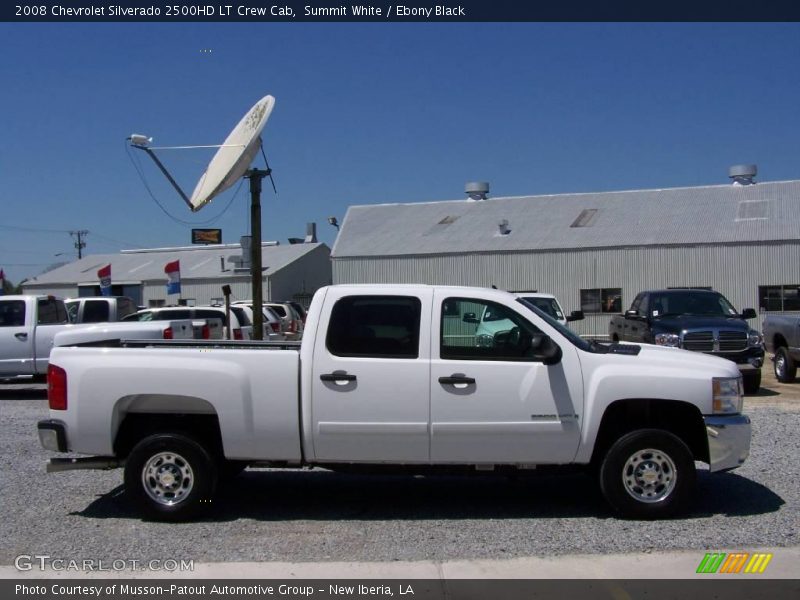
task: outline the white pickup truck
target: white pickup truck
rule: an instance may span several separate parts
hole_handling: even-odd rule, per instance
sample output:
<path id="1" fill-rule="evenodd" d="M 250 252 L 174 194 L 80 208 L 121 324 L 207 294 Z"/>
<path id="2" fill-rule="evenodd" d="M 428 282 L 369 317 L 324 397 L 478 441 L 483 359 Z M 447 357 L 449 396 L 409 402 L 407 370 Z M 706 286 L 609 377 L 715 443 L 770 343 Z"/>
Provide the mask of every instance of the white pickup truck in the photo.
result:
<path id="1" fill-rule="evenodd" d="M 23 376 L 44 377 L 47 371 L 49 355 L 53 346 L 59 344 L 79 344 L 102 343 L 115 339 L 183 339 L 192 337 L 191 321 L 176 321 L 147 324 L 125 323 L 69 324 L 68 311 L 62 299 L 47 295 L 12 295 L 0 297 L 0 378 Z"/>
<path id="2" fill-rule="evenodd" d="M 225 477 L 247 466 L 354 468 L 403 467 L 412 472 L 451 470 L 507 473 L 553 465 L 581 465 L 598 478 L 606 500 L 623 515 L 644 518 L 669 516 L 687 507 L 695 481 L 695 460 L 709 463 L 712 473 L 736 468 L 748 457 L 751 433 L 749 418 L 742 414 L 742 379 L 732 362 L 674 348 L 627 344 L 604 345 L 585 341 L 531 304 L 503 291 L 479 288 L 408 285 L 345 285 L 320 288 L 311 303 L 303 343 L 233 342 L 130 343 L 118 348 L 58 347 L 53 350 L 49 374 L 50 419 L 38 423 L 40 441 L 47 450 L 94 455 L 82 458 L 52 458 L 47 470 L 124 467 L 126 492 L 149 518 L 184 520 L 206 507 Z M 489 309 L 509 320 L 510 330 L 495 332 L 492 344 L 476 343 L 475 316 Z"/>

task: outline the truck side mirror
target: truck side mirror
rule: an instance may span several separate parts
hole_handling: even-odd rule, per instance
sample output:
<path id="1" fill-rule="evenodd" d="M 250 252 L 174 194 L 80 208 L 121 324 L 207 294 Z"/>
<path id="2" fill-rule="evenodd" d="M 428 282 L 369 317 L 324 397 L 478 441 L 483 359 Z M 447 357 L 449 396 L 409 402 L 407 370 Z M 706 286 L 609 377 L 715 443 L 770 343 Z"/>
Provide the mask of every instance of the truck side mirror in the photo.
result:
<path id="1" fill-rule="evenodd" d="M 569 322 L 577 321 L 582 320 L 585 318 L 582 310 L 574 310 L 570 315 L 566 317 L 566 321 Z"/>
<path id="2" fill-rule="evenodd" d="M 757 317 L 757 314 L 754 308 L 746 308 L 742 310 L 741 318 L 744 319 L 752 319 Z"/>
<path id="3" fill-rule="evenodd" d="M 468 323 L 472 323 L 476 324 L 480 322 L 479 321 L 476 316 L 475 313 L 465 313 L 462 318 L 463 322 Z"/>
<path id="4" fill-rule="evenodd" d="M 537 347 L 535 357 L 542 359 L 543 364 L 549 366 L 557 364 L 561 361 L 563 354 L 561 348 L 548 336 L 545 335 Z"/>
<path id="5" fill-rule="evenodd" d="M 627 310 L 624 314 L 625 318 L 628 319 L 641 320 L 640 316 L 636 310 Z"/>

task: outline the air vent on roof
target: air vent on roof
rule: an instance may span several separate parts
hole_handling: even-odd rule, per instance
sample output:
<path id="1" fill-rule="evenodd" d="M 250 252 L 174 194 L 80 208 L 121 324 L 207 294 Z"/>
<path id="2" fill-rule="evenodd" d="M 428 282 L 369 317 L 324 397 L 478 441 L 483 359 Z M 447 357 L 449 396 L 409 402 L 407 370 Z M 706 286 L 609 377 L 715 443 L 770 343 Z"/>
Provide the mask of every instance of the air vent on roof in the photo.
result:
<path id="1" fill-rule="evenodd" d="M 756 200 L 754 201 L 740 201 L 738 205 L 736 221 L 761 220 L 768 220 L 769 201 L 765 200 Z"/>
<path id="2" fill-rule="evenodd" d="M 498 235 L 504 236 L 510 234 L 511 230 L 509 226 L 509 223 L 507 219 L 502 219 L 498 224 Z"/>
<path id="3" fill-rule="evenodd" d="M 465 187 L 465 192 L 470 200 L 478 201 L 479 200 L 486 200 L 489 192 L 489 182 L 468 182 Z"/>
<path id="4" fill-rule="evenodd" d="M 729 178 L 733 179 L 733 185 L 742 186 L 751 185 L 755 184 L 754 178 L 757 174 L 757 165 L 753 164 L 747 164 L 743 165 L 736 165 L 729 168 Z"/>
<path id="5" fill-rule="evenodd" d="M 446 216 L 437 223 L 439 225 L 448 225 L 453 223 L 460 217 L 458 216 Z"/>
<path id="6" fill-rule="evenodd" d="M 570 226 L 571 228 L 586 227 L 591 227 L 594 223 L 595 219 L 598 209 L 584 209 L 573 222 Z"/>

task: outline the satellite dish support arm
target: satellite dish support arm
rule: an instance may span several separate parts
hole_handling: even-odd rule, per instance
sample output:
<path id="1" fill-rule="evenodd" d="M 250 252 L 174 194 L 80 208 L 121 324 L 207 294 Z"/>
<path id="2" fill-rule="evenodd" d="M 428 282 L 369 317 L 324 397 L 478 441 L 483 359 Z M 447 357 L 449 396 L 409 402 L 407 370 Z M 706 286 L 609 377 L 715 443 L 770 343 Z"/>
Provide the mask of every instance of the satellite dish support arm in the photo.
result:
<path id="1" fill-rule="evenodd" d="M 192 205 L 188 197 L 164 166 L 153 151 L 149 148 L 144 146 L 134 144 L 133 147 L 137 148 L 146 152 L 152 159 L 171 184 L 193 213 L 197 210 Z"/>

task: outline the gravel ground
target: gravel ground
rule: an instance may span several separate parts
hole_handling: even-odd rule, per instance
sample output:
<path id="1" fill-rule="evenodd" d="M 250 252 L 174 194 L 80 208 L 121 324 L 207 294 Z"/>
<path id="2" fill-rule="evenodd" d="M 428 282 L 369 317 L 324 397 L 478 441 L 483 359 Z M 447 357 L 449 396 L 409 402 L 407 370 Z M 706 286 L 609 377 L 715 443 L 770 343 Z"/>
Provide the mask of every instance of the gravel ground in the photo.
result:
<path id="1" fill-rule="evenodd" d="M 800 413 L 798 401 L 782 402 L 776 393 L 746 400 L 754 429 L 752 455 L 743 468 L 723 475 L 699 474 L 696 508 L 687 518 L 657 522 L 624 521 L 613 517 L 590 479 L 582 475 L 544 476 L 514 481 L 488 477 L 408 477 L 339 475 L 320 470 L 308 472 L 249 470 L 226 489 L 208 520 L 183 525 L 144 522 L 132 512 L 121 490 L 121 471 L 78 471 L 46 475 L 43 464 L 50 455 L 39 446 L 34 423 L 48 414 L 41 392 L 19 389 L 0 391 L 0 502 L 5 516 L 0 523 L 0 564 L 10 565 L 18 554 L 42 554 L 65 559 L 192 559 L 198 562 L 237 561 L 372 561 L 487 558 L 686 549 L 708 550 L 800 545 Z"/>

